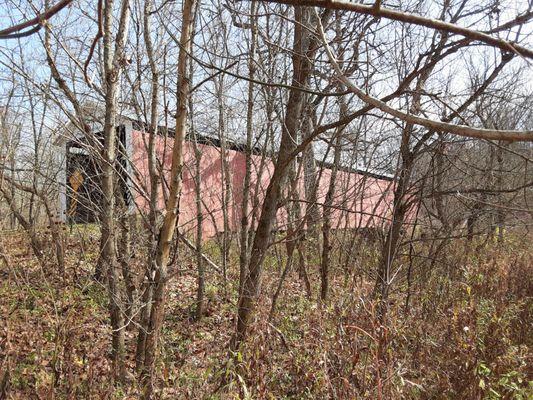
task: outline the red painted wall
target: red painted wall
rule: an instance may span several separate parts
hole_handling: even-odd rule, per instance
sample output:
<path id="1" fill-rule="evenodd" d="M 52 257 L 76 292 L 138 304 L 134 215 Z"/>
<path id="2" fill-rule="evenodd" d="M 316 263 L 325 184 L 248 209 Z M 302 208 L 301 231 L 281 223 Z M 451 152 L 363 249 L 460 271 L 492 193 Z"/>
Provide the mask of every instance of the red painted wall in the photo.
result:
<path id="1" fill-rule="evenodd" d="M 332 223 L 333 228 L 380 227 L 387 223 L 391 213 L 392 203 L 392 182 L 352 172 L 338 171 L 336 181 L 336 190 Z M 198 144 L 201 154 L 201 195 L 204 216 L 203 235 L 206 240 L 223 231 L 223 214 L 222 210 L 224 187 L 222 180 L 222 167 L 221 148 Z M 193 144 L 186 141 L 184 149 L 183 187 L 180 202 L 179 227 L 182 232 L 194 234 L 196 230 L 196 198 L 194 178 L 195 170 L 195 157 Z M 133 154 L 133 162 L 136 188 L 134 196 L 137 207 L 144 211 L 148 211 L 149 180 L 147 156 L 147 145 L 148 135 L 135 129 L 132 133 Z M 237 232 L 240 225 L 243 184 L 245 171 L 245 154 L 232 150 L 226 150 L 226 155 L 229 165 L 231 180 L 231 199 L 228 208 L 229 225 L 232 231 Z M 252 155 L 252 198 L 256 191 L 259 199 L 258 213 L 273 169 L 273 162 L 269 159 L 263 159 L 258 155 Z M 166 176 L 170 171 L 173 139 L 157 136 L 156 141 L 157 156 L 163 165 Z M 317 170 L 320 175 L 318 194 L 318 202 L 323 203 L 329 184 L 331 170 L 325 168 Z M 286 222 L 286 214 L 283 208 L 278 211 L 277 223 L 278 229 L 283 229 Z M 298 190 L 304 200 L 304 183 L 300 173 Z M 164 195 L 159 196 L 159 209 L 164 210 Z M 302 202 L 302 213 L 305 213 L 306 205 Z M 162 183 L 160 192 L 166 189 L 166 185 Z M 264 169 L 259 175 L 262 164 Z M 250 198 L 249 210 L 252 209 Z"/>

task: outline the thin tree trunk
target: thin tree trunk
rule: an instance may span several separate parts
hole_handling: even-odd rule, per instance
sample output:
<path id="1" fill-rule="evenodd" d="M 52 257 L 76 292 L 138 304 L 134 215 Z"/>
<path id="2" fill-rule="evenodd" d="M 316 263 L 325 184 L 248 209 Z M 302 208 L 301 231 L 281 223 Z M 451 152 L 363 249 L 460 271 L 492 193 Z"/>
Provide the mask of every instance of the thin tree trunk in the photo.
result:
<path id="1" fill-rule="evenodd" d="M 123 382 L 125 378 L 124 349 L 124 319 L 121 309 L 122 305 L 121 296 L 119 271 L 116 258 L 115 195 L 115 172 L 117 153 L 117 143 L 116 120 L 119 83 L 122 67 L 120 66 L 124 45 L 128 30 L 130 13 L 129 0 L 123 0 L 121 6 L 119 28 L 115 42 L 111 35 L 113 24 L 113 0 L 107 0 L 105 4 L 104 17 L 104 61 L 105 101 L 106 107 L 103 134 L 103 147 L 100 167 L 102 172 L 101 177 L 102 200 L 103 200 L 101 216 L 102 254 L 101 261 L 107 270 L 109 302 L 112 331 L 112 357 L 115 375 L 118 381 Z M 114 42 L 116 48 L 112 48 Z"/>
<path id="2" fill-rule="evenodd" d="M 329 284 L 329 275 L 330 253 L 332 248 L 330 234 L 331 236 L 331 220 L 332 208 L 335 191 L 337 171 L 337 167 L 340 161 L 341 151 L 341 146 L 340 135 L 337 134 L 334 151 L 334 158 L 328 189 L 324 203 L 323 210 L 322 241 L 322 253 L 320 271 L 321 279 L 320 302 L 326 302 L 328 294 Z"/>
<path id="3" fill-rule="evenodd" d="M 157 242 L 158 222 L 157 217 L 158 209 L 159 187 L 161 180 L 157 163 L 156 142 L 158 135 L 159 73 L 156 62 L 151 35 L 151 22 L 152 0 L 146 0 L 143 11 L 144 33 L 144 39 L 152 77 L 151 87 L 150 118 L 148 149 L 148 169 L 150 181 L 149 214 L 149 251 L 147 261 L 140 314 L 139 329 L 136 348 L 136 369 L 138 373 L 143 369 L 145 351 L 146 337 L 149 321 L 153 291 L 152 279 L 156 269 L 155 262 L 157 247 Z"/>
<path id="4" fill-rule="evenodd" d="M 131 271 L 130 264 L 132 256 L 131 245 L 131 236 L 129 215 L 126 204 L 125 204 L 122 191 L 118 191 L 117 196 L 118 211 L 120 214 L 119 223 L 120 239 L 118 242 L 118 260 L 121 267 L 122 277 L 125 284 L 125 290 L 127 298 L 124 314 L 125 314 L 125 325 L 130 329 L 133 327 L 132 320 L 135 303 L 135 296 L 136 288 Z"/>
<path id="5" fill-rule="evenodd" d="M 167 265 L 178 216 L 178 202 L 182 187 L 183 149 L 187 128 L 187 106 L 189 94 L 190 80 L 188 73 L 188 60 L 192 47 L 192 37 L 195 11 L 197 0 L 184 0 L 183 7 L 181 36 L 177 70 L 178 82 L 176 125 L 174 141 L 172 152 L 172 161 L 169 190 L 169 194 L 166 204 L 166 213 L 158 236 L 157 251 L 155 261 L 155 275 L 153 281 L 154 286 L 152 304 L 146 335 L 145 346 L 144 364 L 142 374 L 143 400 L 153 399 L 154 370 L 157 353 L 157 344 L 164 317 L 164 305 L 166 296 L 167 274 Z"/>
<path id="6" fill-rule="evenodd" d="M 413 158 L 409 148 L 409 142 L 411 135 L 412 125 L 408 124 L 403 131 L 400 151 L 401 155 L 401 164 L 398 182 L 394 190 L 393 209 L 392 221 L 387 231 L 385 242 L 381 250 L 380 258 L 374 290 L 374 294 L 378 301 L 378 317 L 380 320 L 384 319 L 386 312 L 390 282 L 390 273 L 393 260 L 399 243 L 401 231 L 404 223 L 407 210 L 405 199 L 409 185 L 413 166 Z"/>
<path id="7" fill-rule="evenodd" d="M 250 52 L 248 64 L 249 74 L 247 101 L 246 139 L 245 160 L 245 173 L 243 185 L 241 212 L 240 243 L 239 272 L 239 297 L 242 292 L 242 287 L 247 274 L 248 256 L 248 236 L 249 222 L 248 218 L 249 208 L 249 201 L 251 182 L 252 152 L 253 128 L 253 121 L 254 87 L 253 82 L 255 71 L 255 52 L 257 36 L 256 23 L 256 1 L 252 0 L 250 6 L 250 17 L 251 21 L 250 26 L 251 33 L 250 46 Z"/>
<path id="8" fill-rule="evenodd" d="M 313 144 L 309 144 L 303 152 L 304 178 L 305 194 L 307 207 L 306 212 L 306 226 L 308 233 L 313 241 L 317 242 L 319 236 L 318 227 L 321 217 L 319 208 L 317 204 L 317 200 L 319 183 L 319 178 L 317 172 L 316 159 Z M 303 113 L 302 126 L 302 140 L 305 140 L 313 132 L 313 126 L 312 122 L 314 110 L 314 104 L 309 104 Z"/>
<path id="9" fill-rule="evenodd" d="M 305 256 L 301 248 L 303 244 L 301 240 L 297 244 L 298 258 L 298 270 L 299 276 L 303 283 L 307 298 L 310 299 L 312 298 L 312 292 L 311 285 L 307 271 L 306 265 L 306 261 Z"/>
<path id="10" fill-rule="evenodd" d="M 270 240 L 273 223 L 275 219 L 282 187 L 286 181 L 287 169 L 292 151 L 296 148 L 296 140 L 304 98 L 304 94 L 300 90 L 290 89 L 282 132 L 280 147 L 273 174 L 266 192 L 251 252 L 248 271 L 248 276 L 243 286 L 242 294 L 239 299 L 236 330 L 231 342 L 231 350 L 237 350 L 246 336 L 257 298 L 259 294 L 263 262 Z M 295 7 L 295 20 L 293 52 L 293 73 L 292 86 L 299 87 L 306 83 L 312 67 L 310 61 L 313 57 L 317 47 L 314 43 L 309 43 L 308 37 L 309 33 L 302 25 L 308 25 L 310 10 L 304 7 Z M 329 10 L 325 10 L 325 15 L 329 15 Z"/>
<path id="11" fill-rule="evenodd" d="M 197 142 L 197 133 L 194 127 L 193 110 L 193 106 L 191 101 L 190 106 L 190 116 L 191 132 L 194 139 L 193 143 L 195 156 L 195 178 L 194 176 L 196 203 L 196 257 L 197 269 L 198 273 L 197 280 L 197 290 L 196 303 L 195 318 L 198 322 L 205 313 L 205 268 L 202 244 L 203 238 L 203 214 L 201 186 L 202 181 L 201 172 L 201 167 L 202 153 Z M 192 77 L 192 65 L 191 63 L 190 74 Z"/>
<path id="12" fill-rule="evenodd" d="M 276 310 L 277 302 L 283 286 L 283 284 L 293 264 L 294 254 L 295 249 L 300 240 L 295 229 L 295 224 L 301 219 L 301 214 L 297 184 L 298 184 L 298 178 L 295 169 L 295 161 L 292 160 L 289 172 L 290 187 L 288 191 L 287 214 L 287 234 L 286 243 L 287 261 L 280 277 L 274 294 L 272 299 L 269 317 L 270 322 L 273 318 Z M 293 201 L 290 201 L 291 197 Z"/>
<path id="13" fill-rule="evenodd" d="M 499 140 L 499 145 L 496 156 L 498 165 L 498 170 L 496 176 L 496 190 L 504 190 L 504 181 L 503 176 L 504 172 L 504 168 L 503 147 L 508 147 L 509 143 L 505 143 Z M 496 212 L 496 223 L 498 231 L 498 243 L 501 244 L 504 242 L 505 216 L 506 217 L 504 210 L 500 207 Z M 498 204 L 502 204 L 503 200 L 503 195 L 501 192 L 498 196 Z"/>
<path id="14" fill-rule="evenodd" d="M 322 249 L 320 271 L 321 281 L 320 298 L 320 302 L 324 304 L 327 300 L 329 287 L 329 273 L 330 255 L 332 247 L 331 240 L 331 231 L 332 227 L 331 223 L 332 209 L 335 192 L 337 172 L 341 157 L 342 151 L 342 144 L 341 137 L 342 129 L 337 129 L 334 145 L 334 156 L 328 188 L 325 199 L 323 209 L 322 242 Z M 339 107 L 339 115 L 342 119 L 347 113 L 347 107 L 342 97 L 338 99 Z M 341 36 L 340 19 L 337 12 L 336 21 L 337 35 Z M 345 85 L 339 84 L 339 90 L 343 90 Z M 342 53 L 339 59 L 340 63 L 343 60 Z M 315 197 L 314 201 L 316 201 L 316 188 L 315 191 Z"/>
<path id="15" fill-rule="evenodd" d="M 394 188 L 392 220 L 387 230 L 386 238 L 381 251 L 374 290 L 374 295 L 377 299 L 377 316 L 380 323 L 385 321 L 388 305 L 388 297 L 391 281 L 391 269 L 401 237 L 401 233 L 404 225 L 409 206 L 408 203 L 410 183 L 415 161 L 415 155 L 411 148 L 411 141 L 414 125 L 406 122 L 402 132 L 400 147 L 400 162 L 397 185 Z M 410 109 L 410 114 L 415 115 L 419 113 L 423 89 L 428 78 L 434 68 L 429 68 L 422 73 L 417 82 Z M 442 46 L 446 41 L 446 37 L 442 37 L 439 48 L 442 50 Z M 424 139 L 420 139 L 419 144 L 421 144 Z"/>
<path id="16" fill-rule="evenodd" d="M 227 158 L 227 147 L 225 121 L 225 106 L 223 97 L 224 93 L 224 84 L 223 75 L 221 75 L 217 81 L 218 124 L 219 130 L 220 147 L 221 155 L 222 199 L 221 200 L 222 206 L 223 224 L 222 247 L 222 267 L 224 283 L 224 290 L 226 289 L 227 277 L 227 267 L 230 247 L 230 227 L 229 222 L 228 209 L 231 197 L 231 176 L 229 170 L 229 166 Z"/>

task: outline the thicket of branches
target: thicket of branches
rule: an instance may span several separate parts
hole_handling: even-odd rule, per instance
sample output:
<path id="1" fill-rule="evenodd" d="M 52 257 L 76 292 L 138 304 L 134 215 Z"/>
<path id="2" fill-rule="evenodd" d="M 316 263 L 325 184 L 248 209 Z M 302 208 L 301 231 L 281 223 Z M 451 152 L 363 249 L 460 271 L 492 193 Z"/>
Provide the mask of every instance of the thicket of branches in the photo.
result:
<path id="1" fill-rule="evenodd" d="M 531 79 L 533 11 L 531 2 L 458 0 L 358 3 L 341 0 L 278 1 L 124 0 L 8 1 L 4 3 L 0 34 L 0 250 L 6 281 L 0 294 L 18 301 L 1 303 L 5 328 L 0 334 L 0 399 L 37 393 L 42 398 L 79 398 L 121 396 L 200 398 L 234 396 L 245 398 L 473 398 L 528 398 L 531 312 L 531 233 L 533 106 Z M 99 219 L 95 225 L 65 226 L 59 199 L 62 192 L 79 201 L 65 179 L 65 143 L 74 140 L 91 156 L 101 200 L 88 205 Z M 52 332 L 53 351 L 45 357 L 44 374 L 21 372 L 23 344 L 14 339 L 23 319 L 38 332 Z M 207 137 L 219 142 L 220 210 L 209 209 L 201 180 L 205 157 L 200 142 Z M 132 119 L 143 132 L 145 161 L 131 160 L 118 139 L 116 127 Z M 193 177 L 196 211 L 194 221 L 185 221 L 179 210 L 185 176 Z M 228 153 L 237 145 L 245 155 L 243 193 L 232 193 L 234 171 Z M 377 177 L 386 177 L 379 205 L 363 208 Z M 46 311 L 46 325 L 26 315 L 28 302 Z M 79 329 L 87 320 L 93 306 L 96 326 L 85 339 Z M 205 238 L 201 227 L 218 217 L 217 236 Z M 205 347 L 201 356 L 193 353 L 195 335 Z M 347 169 L 362 171 L 357 181 L 345 179 Z M 126 204 L 124 186 L 141 202 Z M 232 222 L 234 208 L 242 209 L 242 219 Z M 94 354 L 82 341 L 95 340 Z M 185 144 L 192 143 L 194 155 L 184 153 Z M 16 246 L 29 246 L 31 251 L 19 253 Z"/>

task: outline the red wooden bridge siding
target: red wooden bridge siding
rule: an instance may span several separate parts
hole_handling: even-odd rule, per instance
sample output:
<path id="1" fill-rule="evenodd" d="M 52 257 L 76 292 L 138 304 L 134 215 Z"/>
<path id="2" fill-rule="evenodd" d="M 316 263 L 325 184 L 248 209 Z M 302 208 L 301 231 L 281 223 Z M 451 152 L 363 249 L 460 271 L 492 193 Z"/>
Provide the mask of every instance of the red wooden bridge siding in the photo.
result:
<path id="1" fill-rule="evenodd" d="M 336 179 L 336 192 L 332 217 L 332 227 L 337 228 L 356 228 L 363 227 L 378 228 L 384 226 L 390 218 L 392 203 L 392 181 L 385 179 L 381 179 L 359 173 L 339 170 Z M 201 155 L 201 196 L 204 218 L 203 227 L 203 237 L 207 239 L 224 230 L 222 209 L 224 189 L 222 178 L 222 167 L 221 148 L 210 145 L 198 144 Z M 180 202 L 179 226 L 182 232 L 194 234 L 196 230 L 195 156 L 193 143 L 186 141 L 184 148 L 184 156 L 183 187 Z M 234 232 L 238 231 L 240 226 L 243 185 L 245 170 L 245 153 L 233 150 L 226 150 L 231 182 L 231 195 L 228 207 L 228 216 L 230 228 Z M 132 130 L 133 156 L 137 188 L 134 195 L 136 205 L 143 211 L 148 211 L 149 176 L 148 172 L 147 143 L 148 136 L 143 132 Z M 250 206 L 257 187 L 260 208 L 273 168 L 272 159 L 264 159 L 259 155 L 253 155 Z M 170 173 L 173 138 L 158 136 L 156 140 L 156 149 L 159 160 L 163 163 L 166 176 Z M 329 184 L 331 169 L 321 168 L 316 172 L 320 175 L 318 193 L 318 202 L 323 203 Z M 278 211 L 277 224 L 278 229 L 284 229 L 287 219 L 285 211 L 283 207 Z M 305 199 L 303 176 L 299 173 L 298 190 L 301 200 Z M 160 209 L 164 210 L 164 196 L 160 193 L 158 205 Z M 302 215 L 306 212 L 306 203 L 302 201 Z M 262 163 L 264 171 L 259 175 Z M 161 183 L 161 188 L 165 191 L 165 184 Z"/>

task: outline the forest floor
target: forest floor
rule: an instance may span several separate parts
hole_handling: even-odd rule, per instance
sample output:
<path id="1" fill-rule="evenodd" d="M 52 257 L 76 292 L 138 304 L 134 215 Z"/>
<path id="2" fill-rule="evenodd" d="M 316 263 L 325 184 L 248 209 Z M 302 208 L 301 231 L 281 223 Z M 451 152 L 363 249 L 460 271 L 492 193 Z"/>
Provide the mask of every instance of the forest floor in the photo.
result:
<path id="1" fill-rule="evenodd" d="M 242 351 L 233 358 L 240 363 L 237 369 L 229 362 L 228 345 L 233 330 L 237 296 L 237 255 L 232 255 L 225 282 L 220 274 L 208 270 L 206 316 L 200 321 L 193 320 L 196 286 L 196 268 L 191 254 L 180 254 L 179 268 L 171 279 L 158 370 L 159 399 L 356 399 L 501 399 L 533 399 L 533 296 L 533 254 L 527 240 L 508 240 L 503 246 L 490 242 L 469 252 L 463 244 L 441 255 L 438 262 L 430 265 L 424 256 L 413 266 L 408 305 L 406 301 L 407 280 L 402 278 L 392 292 L 387 323 L 378 325 L 368 294 L 371 290 L 371 275 L 367 272 L 375 256 L 371 249 L 359 250 L 357 261 L 350 264 L 350 268 L 333 267 L 329 303 L 321 307 L 317 304 L 318 278 L 317 265 L 308 264 L 314 295 L 308 298 L 296 271 L 289 275 L 279 300 L 277 312 L 269 322 L 270 300 L 280 275 L 279 261 L 284 259 L 275 251 L 267 259 L 262 299 L 249 338 Z M 133 324 L 127 329 L 129 384 L 120 387 L 112 383 L 109 356 L 111 331 L 108 324 L 107 293 L 104 287 L 92 279 L 97 258 L 98 236 L 95 230 L 86 229 L 70 232 L 67 247 L 67 271 L 61 275 L 51 258 L 42 264 L 33 256 L 23 233 L 1 235 L 0 284 L 0 399 L 3 392 L 11 399 L 137 399 L 138 392 L 133 375 L 136 329 Z M 141 270 L 143 257 L 138 256 L 131 261 Z M 214 245 L 209 250 L 214 260 L 218 255 Z M 220 389 L 220 381 L 231 382 Z"/>

